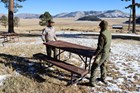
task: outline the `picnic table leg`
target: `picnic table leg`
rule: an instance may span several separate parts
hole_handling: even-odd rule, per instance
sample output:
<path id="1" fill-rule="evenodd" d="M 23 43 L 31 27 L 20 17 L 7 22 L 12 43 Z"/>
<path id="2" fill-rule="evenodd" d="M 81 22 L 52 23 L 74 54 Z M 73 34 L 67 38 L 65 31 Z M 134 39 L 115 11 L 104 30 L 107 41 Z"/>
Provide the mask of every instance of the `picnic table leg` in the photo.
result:
<path id="1" fill-rule="evenodd" d="M 71 58 L 71 52 L 69 52 L 69 58 Z"/>
<path id="2" fill-rule="evenodd" d="M 19 36 L 17 36 L 18 40 L 19 42 Z"/>
<path id="3" fill-rule="evenodd" d="M 56 52 L 56 48 L 53 49 L 54 55 L 52 56 L 56 59 L 57 59 Z"/>
<path id="4" fill-rule="evenodd" d="M 11 36 L 11 41 L 12 39 L 14 43 L 15 41 L 15 36 Z"/>
<path id="5" fill-rule="evenodd" d="M 85 59 L 85 68 L 86 70 L 88 66 L 87 61 L 87 56 Z"/>
<path id="6" fill-rule="evenodd" d="M 9 41 L 13 40 L 12 39 L 12 36 L 9 36 Z"/>
<path id="7" fill-rule="evenodd" d="M 6 36 L 4 36 L 4 42 L 8 40 Z"/>
<path id="8" fill-rule="evenodd" d="M 79 55 L 79 56 L 81 59 L 85 64 L 85 70 L 87 67 L 87 56 L 85 60 L 84 57 L 83 57 Z"/>
<path id="9" fill-rule="evenodd" d="M 2 43 L 2 44 L 4 48 L 4 40 Z"/>
<path id="10" fill-rule="evenodd" d="M 6 36 L 7 41 L 9 41 L 9 36 Z"/>
<path id="11" fill-rule="evenodd" d="M 64 51 L 58 48 L 57 58 L 60 60 L 61 56 L 59 55 L 62 54 Z"/>
<path id="12" fill-rule="evenodd" d="M 60 61 L 60 48 L 59 50 L 59 54 L 58 55 Z"/>
<path id="13" fill-rule="evenodd" d="M 73 73 L 71 73 L 71 84 L 73 84 Z"/>
<path id="14" fill-rule="evenodd" d="M 90 58 L 89 61 L 89 67 L 88 71 L 90 72 L 91 68 L 91 62 L 92 58 Z"/>

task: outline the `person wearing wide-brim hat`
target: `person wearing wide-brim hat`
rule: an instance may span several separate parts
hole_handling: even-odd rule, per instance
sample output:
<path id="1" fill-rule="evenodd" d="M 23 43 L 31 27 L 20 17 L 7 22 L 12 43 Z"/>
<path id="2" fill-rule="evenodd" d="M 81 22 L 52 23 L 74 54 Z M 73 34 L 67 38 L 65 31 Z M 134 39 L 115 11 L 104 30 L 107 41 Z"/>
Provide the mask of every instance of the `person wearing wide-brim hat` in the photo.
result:
<path id="1" fill-rule="evenodd" d="M 107 30 L 108 24 L 108 22 L 104 20 L 102 20 L 99 25 L 100 29 L 101 29 L 100 32 L 100 36 L 99 34 L 97 49 L 96 49 L 94 61 L 91 68 L 91 71 L 90 82 L 89 82 L 93 88 L 94 87 L 96 86 L 95 82 L 96 84 L 96 81 L 100 81 L 104 83 L 105 84 L 107 84 L 106 79 L 105 81 L 107 74 L 107 64 L 109 60 L 110 49 L 111 45 L 112 36 L 110 31 Z M 96 80 L 96 76 L 97 68 L 100 67 L 100 71 L 101 73 L 100 78 L 97 78 Z"/>
<path id="2" fill-rule="evenodd" d="M 42 38 L 43 42 L 56 41 L 57 40 L 55 32 L 56 32 L 54 27 L 53 27 L 55 22 L 51 20 L 48 20 L 47 22 L 47 26 L 46 27 L 42 32 Z M 50 47 L 46 46 L 46 49 L 47 55 L 51 57 L 52 55 L 52 50 L 55 51 L 56 50 Z M 55 53 L 56 52 L 54 52 L 54 53 Z M 55 54 L 54 55 L 55 57 Z"/>

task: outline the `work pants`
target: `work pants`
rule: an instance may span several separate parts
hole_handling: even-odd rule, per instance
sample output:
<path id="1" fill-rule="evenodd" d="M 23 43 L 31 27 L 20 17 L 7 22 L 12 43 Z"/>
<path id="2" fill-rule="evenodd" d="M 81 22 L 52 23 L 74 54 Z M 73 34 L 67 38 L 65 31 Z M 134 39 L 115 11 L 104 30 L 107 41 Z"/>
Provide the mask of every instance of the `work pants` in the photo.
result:
<path id="1" fill-rule="evenodd" d="M 93 63 L 91 68 L 91 72 L 90 83 L 94 84 L 96 80 L 96 76 L 97 68 L 100 67 L 100 71 L 101 75 L 100 77 L 102 80 L 106 80 L 105 79 L 107 75 L 107 67 L 108 69 L 107 64 L 109 60 L 109 52 L 105 52 L 107 53 L 102 53 L 96 57 Z"/>
<path id="2" fill-rule="evenodd" d="M 46 51 L 48 56 L 50 57 L 57 58 L 57 49 L 53 48 L 49 46 L 46 46 Z"/>

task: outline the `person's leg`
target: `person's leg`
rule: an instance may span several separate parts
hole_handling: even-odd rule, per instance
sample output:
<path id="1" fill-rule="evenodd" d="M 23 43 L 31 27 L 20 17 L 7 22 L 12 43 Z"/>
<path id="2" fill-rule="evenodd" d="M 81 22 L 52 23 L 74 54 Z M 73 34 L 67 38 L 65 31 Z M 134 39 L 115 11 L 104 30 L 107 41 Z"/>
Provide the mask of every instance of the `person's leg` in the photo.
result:
<path id="1" fill-rule="evenodd" d="M 97 63 L 93 63 L 92 68 L 91 66 L 91 70 L 90 83 L 92 87 L 93 85 L 93 88 L 96 84 L 95 85 L 96 81 L 96 71 L 98 67 L 98 64 Z"/>
<path id="2" fill-rule="evenodd" d="M 108 68 L 108 61 L 110 60 L 106 60 L 100 67 L 101 71 L 101 78 L 105 80 L 106 76 L 107 76 Z"/>
<path id="3" fill-rule="evenodd" d="M 101 62 L 100 68 L 101 76 L 101 77 L 97 79 L 97 80 L 101 81 L 106 84 L 108 83 L 104 81 L 106 80 L 105 79 L 107 75 L 107 68 L 108 58 L 108 54 L 106 55 L 102 55 L 105 57 L 102 57 L 100 62 Z M 106 59 L 106 60 L 105 61 L 105 59 Z"/>
<path id="4" fill-rule="evenodd" d="M 47 46 L 46 45 L 47 53 L 47 54 L 50 58 L 51 56 L 52 52 L 51 54 L 52 50 L 51 47 Z"/>
<path id="5" fill-rule="evenodd" d="M 95 82 L 96 84 L 96 73 L 98 66 L 99 68 L 99 63 L 100 57 L 99 55 L 95 60 L 92 65 L 91 70 L 90 82 L 91 86 L 95 87 L 96 86 Z"/>
<path id="6" fill-rule="evenodd" d="M 100 66 L 101 77 L 99 77 L 103 80 L 105 80 L 107 71 L 106 70 L 106 63 L 105 62 L 101 64 L 103 65 Z"/>
<path id="7" fill-rule="evenodd" d="M 51 57 L 52 52 L 52 48 L 47 46 L 46 47 L 47 56 Z M 50 63 L 45 63 L 50 67 L 54 66 Z"/>
<path id="8" fill-rule="evenodd" d="M 58 52 L 56 48 L 51 49 L 53 50 L 53 57 L 56 59 L 58 59 L 57 54 Z"/>

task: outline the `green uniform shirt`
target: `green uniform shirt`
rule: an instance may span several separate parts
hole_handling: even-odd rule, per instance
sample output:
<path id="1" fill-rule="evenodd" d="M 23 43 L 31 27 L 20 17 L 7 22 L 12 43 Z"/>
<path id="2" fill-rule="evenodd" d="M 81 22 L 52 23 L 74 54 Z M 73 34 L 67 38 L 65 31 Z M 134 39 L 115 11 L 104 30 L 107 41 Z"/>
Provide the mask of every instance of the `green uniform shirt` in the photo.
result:
<path id="1" fill-rule="evenodd" d="M 98 44 L 95 54 L 98 55 L 101 53 L 109 52 L 110 51 L 111 41 L 112 40 L 112 36 L 110 31 L 104 30 L 105 31 L 101 31 L 98 39 Z"/>

